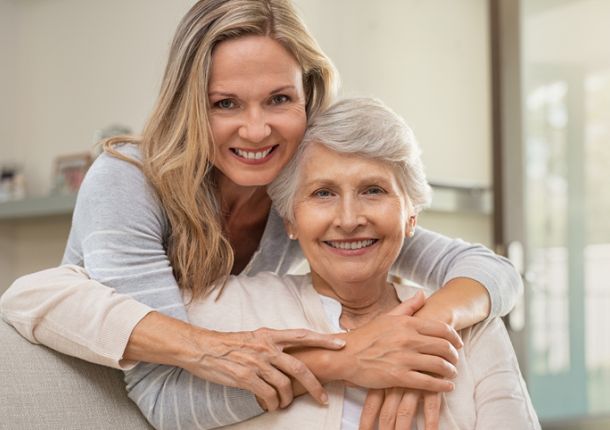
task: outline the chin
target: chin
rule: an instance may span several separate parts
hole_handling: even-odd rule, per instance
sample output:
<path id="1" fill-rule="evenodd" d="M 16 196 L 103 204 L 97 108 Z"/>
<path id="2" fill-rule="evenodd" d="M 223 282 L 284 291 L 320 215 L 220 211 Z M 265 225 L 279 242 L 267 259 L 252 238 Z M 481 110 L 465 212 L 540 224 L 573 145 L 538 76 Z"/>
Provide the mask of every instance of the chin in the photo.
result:
<path id="1" fill-rule="evenodd" d="M 255 174 L 243 175 L 236 177 L 230 178 L 232 182 L 240 186 L 244 187 L 267 186 L 277 177 L 277 173 L 270 174 L 266 173 L 262 174 Z"/>

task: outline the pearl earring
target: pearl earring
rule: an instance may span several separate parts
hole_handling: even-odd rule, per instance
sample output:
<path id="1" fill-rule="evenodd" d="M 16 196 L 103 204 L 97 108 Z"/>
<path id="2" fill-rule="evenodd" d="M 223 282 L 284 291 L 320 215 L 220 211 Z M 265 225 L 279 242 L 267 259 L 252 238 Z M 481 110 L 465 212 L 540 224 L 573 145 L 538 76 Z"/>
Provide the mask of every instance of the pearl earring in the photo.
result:
<path id="1" fill-rule="evenodd" d="M 291 240 L 295 240 L 296 238 L 296 236 L 294 234 L 290 233 L 289 235 L 289 239 Z"/>

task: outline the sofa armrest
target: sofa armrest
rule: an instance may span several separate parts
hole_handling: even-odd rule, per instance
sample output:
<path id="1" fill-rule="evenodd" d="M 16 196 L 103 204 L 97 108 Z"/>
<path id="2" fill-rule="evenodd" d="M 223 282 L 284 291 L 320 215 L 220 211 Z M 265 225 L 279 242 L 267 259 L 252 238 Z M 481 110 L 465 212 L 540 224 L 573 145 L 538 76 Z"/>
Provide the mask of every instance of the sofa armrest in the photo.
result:
<path id="1" fill-rule="evenodd" d="M 9 325 L 0 319 L 0 417 L 2 417 L 0 428 L 7 423 L 9 429 L 101 429 L 115 430 L 120 429 L 152 429 L 133 402 L 127 397 L 122 372 L 93 364 L 60 354 L 40 345 L 33 345 L 23 338 Z"/>

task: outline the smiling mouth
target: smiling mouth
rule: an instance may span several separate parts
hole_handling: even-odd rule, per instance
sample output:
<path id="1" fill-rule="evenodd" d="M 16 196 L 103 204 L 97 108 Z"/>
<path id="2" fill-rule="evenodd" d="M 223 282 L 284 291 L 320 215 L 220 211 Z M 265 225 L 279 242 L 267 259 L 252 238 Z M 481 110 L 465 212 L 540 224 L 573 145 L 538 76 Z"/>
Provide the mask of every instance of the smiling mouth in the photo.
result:
<path id="1" fill-rule="evenodd" d="M 264 149 L 254 150 L 247 150 L 239 148 L 230 148 L 231 151 L 237 156 L 243 159 L 248 160 L 261 160 L 265 158 L 271 154 L 279 145 L 275 145 Z"/>
<path id="2" fill-rule="evenodd" d="M 360 249 L 367 248 L 375 244 L 379 239 L 366 239 L 368 240 L 338 241 L 324 241 L 324 243 L 335 249 L 348 250 L 356 250 Z"/>

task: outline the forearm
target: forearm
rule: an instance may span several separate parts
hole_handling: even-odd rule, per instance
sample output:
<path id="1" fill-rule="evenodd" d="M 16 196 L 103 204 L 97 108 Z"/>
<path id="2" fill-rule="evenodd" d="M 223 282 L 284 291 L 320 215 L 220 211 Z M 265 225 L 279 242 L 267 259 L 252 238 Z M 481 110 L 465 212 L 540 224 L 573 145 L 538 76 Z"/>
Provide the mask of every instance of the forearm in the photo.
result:
<path id="1" fill-rule="evenodd" d="M 456 239 L 452 239 L 418 227 L 415 236 L 406 242 L 394 268 L 392 272 L 404 278 L 433 289 L 437 289 L 455 279 L 464 278 L 475 280 L 487 290 L 491 302 L 489 315 L 493 317 L 505 315 L 511 310 L 523 289 L 522 281 L 518 273 L 509 261 L 505 258 L 497 255 L 488 249 L 480 245 L 472 244 Z"/>
<path id="2" fill-rule="evenodd" d="M 489 316 L 491 307 L 491 302 L 488 291 L 484 286 L 475 280 L 467 278 L 455 278 L 450 281 L 444 286 L 432 294 L 426 301 L 424 305 L 414 316 L 425 319 L 437 320 L 445 323 L 458 330 L 471 326 L 485 319 Z"/>
<path id="3" fill-rule="evenodd" d="M 198 354 L 197 344 L 193 341 L 197 335 L 205 335 L 206 330 L 191 325 L 182 321 L 157 312 L 151 312 L 138 322 L 132 331 L 124 352 L 124 358 L 131 361 L 138 361 L 182 367 Z"/>

